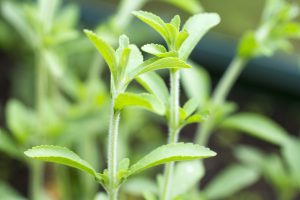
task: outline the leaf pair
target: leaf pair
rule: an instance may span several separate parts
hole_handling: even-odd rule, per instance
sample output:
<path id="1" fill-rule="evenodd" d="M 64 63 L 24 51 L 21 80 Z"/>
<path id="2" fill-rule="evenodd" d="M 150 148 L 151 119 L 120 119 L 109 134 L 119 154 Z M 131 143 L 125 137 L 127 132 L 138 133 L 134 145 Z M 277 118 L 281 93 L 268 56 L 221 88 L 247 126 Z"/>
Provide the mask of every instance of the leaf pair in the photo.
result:
<path id="1" fill-rule="evenodd" d="M 220 22 L 220 19 L 218 15 L 214 13 L 203 13 L 195 15 L 189 18 L 181 30 L 180 31 L 180 26 L 181 22 L 180 17 L 176 15 L 169 23 L 165 23 L 160 17 L 153 14 L 153 13 L 142 11 L 136 11 L 132 13 L 142 21 L 147 24 L 160 34 L 166 42 L 168 46 L 171 55 L 175 55 L 177 54 L 180 59 L 186 60 L 196 45 L 206 32 Z M 165 49 L 161 45 L 151 44 L 143 47 L 143 50 L 151 54 L 158 56 L 165 56 L 167 53 Z"/>
<path id="2" fill-rule="evenodd" d="M 163 81 L 157 75 L 153 75 L 153 71 L 166 68 L 189 68 L 190 66 L 180 59 L 174 57 L 154 58 L 144 61 L 141 53 L 135 45 L 129 44 L 128 38 L 124 35 L 121 36 L 119 42 L 119 48 L 115 51 L 111 45 L 91 31 L 85 30 L 85 32 L 89 38 L 103 57 L 107 64 L 110 70 L 112 78 L 112 88 L 113 98 L 115 98 L 115 109 L 122 110 L 126 106 L 139 106 L 159 114 L 163 115 L 166 109 L 164 104 L 165 100 L 160 99 L 162 98 L 166 99 L 165 91 L 168 91 L 165 88 L 161 89 L 153 84 L 150 83 L 149 89 L 160 90 L 158 97 L 154 93 L 150 94 L 144 94 L 124 93 L 129 83 L 136 78 L 140 80 L 143 79 L 137 77 L 144 77 L 145 79 L 144 84 L 158 80 L 161 85 Z M 149 76 L 155 76 L 153 81 Z M 144 74 L 150 72 L 148 76 Z"/>
<path id="3" fill-rule="evenodd" d="M 119 179 L 125 179 L 130 176 L 155 166 L 169 162 L 175 161 L 179 161 L 199 159 L 204 158 L 211 157 L 216 155 L 216 153 L 204 147 L 198 145 L 186 143 L 179 143 L 175 144 L 170 144 L 162 146 L 154 150 L 137 162 L 129 167 L 129 160 L 127 159 L 123 160 L 120 164 L 119 169 L 123 172 Z M 34 147 L 24 152 L 26 156 L 40 160 L 50 162 L 57 163 L 76 168 L 89 174 L 96 178 L 98 181 L 103 183 L 103 177 L 106 174 L 97 173 L 93 167 L 89 163 L 82 159 L 76 154 L 68 149 L 64 147 L 56 146 L 50 146 L 45 145 Z"/>

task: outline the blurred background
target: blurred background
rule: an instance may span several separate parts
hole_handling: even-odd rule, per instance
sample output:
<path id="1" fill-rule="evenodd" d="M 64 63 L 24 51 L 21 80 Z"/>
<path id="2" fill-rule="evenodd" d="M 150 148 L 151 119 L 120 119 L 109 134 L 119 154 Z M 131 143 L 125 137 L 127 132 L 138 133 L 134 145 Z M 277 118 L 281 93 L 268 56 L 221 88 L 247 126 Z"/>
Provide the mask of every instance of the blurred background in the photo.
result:
<path id="1" fill-rule="evenodd" d="M 39 23 L 37 19 L 44 15 L 36 11 L 37 1 L 21 0 L 1 0 L 0 37 L 0 119 L 1 134 L 9 137 L 0 141 L 0 200 L 8 200 L 4 193 L 10 190 L 15 199 L 28 198 L 32 166 L 21 153 L 33 145 L 45 143 L 69 146 L 100 169 L 104 168 L 105 162 L 99 162 L 105 158 L 105 146 L 107 126 L 107 107 L 109 99 L 107 71 L 98 55 L 82 33 L 85 28 L 95 30 L 106 37 L 114 46 L 117 42 L 117 36 L 124 32 L 129 35 L 131 42 L 136 43 L 139 47 L 146 43 L 162 41 L 156 33 L 136 19 L 128 16 L 128 11 L 133 8 L 146 10 L 155 13 L 168 21 L 176 14 L 181 15 L 183 22 L 193 13 L 203 11 L 219 13 L 222 22 L 203 38 L 192 54 L 191 59 L 208 72 L 212 90 L 216 85 L 236 53 L 238 43 L 243 34 L 249 30 L 255 30 L 260 24 L 265 1 L 259 0 L 246 1 L 236 0 L 196 0 L 198 7 L 185 7 L 182 2 L 169 0 L 137 0 L 132 7 L 120 6 L 131 1 L 101 0 L 62 0 L 53 15 L 51 23 L 46 18 Z M 228 100 L 235 103 L 236 112 L 252 112 L 262 114 L 282 126 L 289 135 L 299 138 L 300 124 L 300 41 L 292 38 L 291 43 L 294 48 L 285 52 L 279 51 L 270 57 L 261 57 L 250 60 L 229 95 Z M 119 145 L 123 155 L 129 155 L 135 160 L 166 140 L 166 128 L 163 119 L 148 113 L 129 109 L 124 114 L 124 123 L 122 121 L 123 143 Z M 201 185 L 205 188 L 217 174 L 232 163 L 241 162 L 236 156 L 235 147 L 242 145 L 252 146 L 267 154 L 281 154 L 277 145 L 245 134 L 238 134 L 238 130 L 217 130 L 207 146 L 218 152 L 218 156 L 205 162 L 206 174 Z M 93 199 L 97 191 L 102 191 L 88 177 L 67 168 L 48 166 L 44 167 L 45 186 L 49 199 Z M 288 180 L 278 178 L 279 184 L 272 182 L 272 175 L 260 175 L 258 178 L 224 196 L 205 198 L 210 199 L 296 199 L 300 199 L 298 185 L 291 191 L 283 190 L 291 186 Z M 195 136 L 196 124 L 184 129 L 181 135 L 183 141 L 191 141 Z M 143 199 L 128 186 L 124 194 L 124 199 Z M 36 70 L 38 64 L 46 66 L 47 72 L 40 72 Z M 37 130 L 47 133 L 45 137 L 31 134 Z M 282 189 L 286 194 L 279 198 L 278 193 Z M 150 176 L 157 173 L 160 169 L 148 172 Z M 132 89 L 140 91 L 140 87 L 136 85 Z M 286 2 L 299 4 L 298 0 Z M 167 74 L 161 73 L 167 80 Z M 87 136 L 82 141 L 82 135 Z M 300 22 L 299 17 L 294 20 Z M 38 78 L 37 74 L 44 74 Z M 140 127 L 147 127 L 141 131 Z M 44 31 L 48 28 L 52 31 Z M 40 107 L 38 101 L 42 101 Z M 53 174 L 59 174 L 59 178 Z"/>

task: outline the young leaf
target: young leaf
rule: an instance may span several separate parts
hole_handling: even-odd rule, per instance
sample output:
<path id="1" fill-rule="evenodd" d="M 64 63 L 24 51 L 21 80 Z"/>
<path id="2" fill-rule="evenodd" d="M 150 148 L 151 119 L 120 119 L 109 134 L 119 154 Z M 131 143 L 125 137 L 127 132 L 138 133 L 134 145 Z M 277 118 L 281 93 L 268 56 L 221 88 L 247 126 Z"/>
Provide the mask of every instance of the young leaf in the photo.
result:
<path id="1" fill-rule="evenodd" d="M 115 100 L 115 109 L 120 110 L 127 106 L 136 106 L 141 107 L 156 113 L 162 115 L 164 114 L 166 109 L 164 104 L 160 101 L 153 95 L 145 93 L 139 94 L 131 93 L 125 92 L 127 93 L 123 93 L 119 94 Z"/>
<path id="2" fill-rule="evenodd" d="M 155 44 L 151 43 L 153 44 L 147 44 L 143 46 L 142 45 L 142 50 L 148 53 L 157 57 L 163 58 L 166 57 L 177 57 L 177 55 L 176 51 L 170 51 L 168 52 L 164 46 L 159 44 Z"/>
<path id="3" fill-rule="evenodd" d="M 195 15 L 188 19 L 183 28 L 183 30 L 187 31 L 189 35 L 187 39 L 184 41 L 179 50 L 179 57 L 185 60 L 187 59 L 192 51 L 199 41 L 208 30 L 215 26 L 220 22 L 220 18 L 218 14 L 212 13 L 201 13 L 196 15 Z"/>
<path id="4" fill-rule="evenodd" d="M 186 124 L 197 123 L 203 122 L 207 117 L 204 116 L 200 114 L 195 114 L 187 118 L 185 122 Z"/>
<path id="5" fill-rule="evenodd" d="M 162 164 L 169 162 L 176 161 L 181 161 L 199 159 L 211 157 L 216 155 L 216 153 L 207 148 L 204 147 L 196 144 L 188 143 L 178 143 L 174 144 L 169 144 L 159 147 L 148 154 L 136 163 L 130 167 L 128 174 L 128 176 L 138 173 L 146 169 Z"/>
<path id="6" fill-rule="evenodd" d="M 143 86 L 148 92 L 154 95 L 166 105 L 168 102 L 169 98 L 169 94 L 168 89 L 164 81 L 159 75 L 154 72 L 149 72 L 141 75 L 136 78 L 137 82 Z"/>
<path id="7" fill-rule="evenodd" d="M 171 195 L 171 199 L 175 199 L 180 195 L 184 194 L 193 188 L 199 181 L 203 176 L 204 174 L 204 167 L 202 163 L 197 160 L 193 160 L 195 161 L 191 161 L 181 162 L 176 164 L 173 178 L 172 183 L 173 181 Z"/>
<path id="8" fill-rule="evenodd" d="M 178 31 L 180 28 L 181 20 L 179 15 L 176 15 L 171 19 L 170 24 L 172 24 Z"/>
<path id="9" fill-rule="evenodd" d="M 189 35 L 187 31 L 186 30 L 182 30 L 178 35 L 175 42 L 175 46 L 176 50 L 180 49 L 181 46 L 186 39 Z"/>
<path id="10" fill-rule="evenodd" d="M 207 102 L 209 98 L 211 86 L 210 79 L 208 74 L 203 68 L 193 63 L 188 62 L 194 67 L 187 69 L 180 70 L 182 74 L 181 78 L 184 90 L 188 98 L 193 98 L 198 99 L 199 103 L 198 107 L 203 107 Z"/>
<path id="11" fill-rule="evenodd" d="M 249 58 L 256 55 L 259 47 L 259 45 L 254 32 L 250 31 L 250 32 L 245 33 L 242 38 L 240 42 L 239 43 L 238 48 L 238 52 L 239 56 L 243 57 L 244 58 Z"/>
<path id="12" fill-rule="evenodd" d="M 192 98 L 190 99 L 184 104 L 183 108 L 185 111 L 187 115 L 188 116 L 192 114 L 197 108 L 199 105 L 199 100 L 196 98 Z"/>
<path id="13" fill-rule="evenodd" d="M 141 52 L 136 45 L 130 44 L 129 47 L 131 51 L 129 56 L 128 63 L 126 67 L 126 73 L 128 73 L 133 70 L 134 70 L 138 67 L 143 63 L 143 56 Z"/>
<path id="14" fill-rule="evenodd" d="M 299 169 L 300 163 L 300 156 L 299 158 L 300 150 L 300 141 L 296 139 L 292 138 L 291 137 L 284 145 L 282 151 L 284 158 L 288 166 L 294 180 L 297 184 L 299 187 L 300 185 L 300 173 Z"/>
<path id="15" fill-rule="evenodd" d="M 165 22 L 158 16 L 153 14 L 153 13 L 142 11 L 133 11 L 132 13 L 142 21 L 147 24 L 160 34 L 163 37 L 165 41 L 168 41 L 168 36 L 167 31 L 165 27 Z"/>
<path id="16" fill-rule="evenodd" d="M 287 137 L 289 134 L 281 127 L 274 122 L 267 118 L 261 115 L 252 113 L 241 113 L 229 117 L 225 119 L 221 125 L 222 128 L 238 130 L 251 135 L 253 136 L 278 145 L 282 145 L 287 141 Z"/>
<path id="17" fill-rule="evenodd" d="M 107 43 L 93 32 L 89 30 L 84 30 L 85 33 L 89 38 L 103 57 L 109 67 L 111 72 L 114 74 L 116 70 L 117 62 L 116 55 L 114 49 Z"/>
<path id="18" fill-rule="evenodd" d="M 68 149 L 64 147 L 48 145 L 43 145 L 41 146 L 37 146 L 30 149 L 24 152 L 25 155 L 31 158 L 48 162 L 56 163 L 76 168 L 90 174 L 95 177 L 97 176 L 97 173 L 89 163 L 82 159 L 76 154 Z"/>
<path id="19" fill-rule="evenodd" d="M 148 53 L 159 57 L 158 55 L 162 54 L 167 52 L 166 48 L 162 45 L 158 44 L 156 44 L 150 43 L 152 44 L 147 44 L 142 46 L 141 49 L 146 52 Z"/>
<path id="20" fill-rule="evenodd" d="M 241 165 L 234 165 L 230 166 L 225 169 L 212 180 L 204 189 L 204 193 L 207 199 L 225 199 L 244 188 L 253 184 L 259 178 L 258 174 L 254 169 Z"/>
<path id="21" fill-rule="evenodd" d="M 130 72 L 129 71 L 128 79 L 131 80 L 140 75 L 147 72 L 161 69 L 170 68 L 190 68 L 191 66 L 187 64 L 183 61 L 177 58 L 173 57 L 165 57 L 167 58 L 157 59 L 150 59 L 144 62 L 141 66 Z"/>

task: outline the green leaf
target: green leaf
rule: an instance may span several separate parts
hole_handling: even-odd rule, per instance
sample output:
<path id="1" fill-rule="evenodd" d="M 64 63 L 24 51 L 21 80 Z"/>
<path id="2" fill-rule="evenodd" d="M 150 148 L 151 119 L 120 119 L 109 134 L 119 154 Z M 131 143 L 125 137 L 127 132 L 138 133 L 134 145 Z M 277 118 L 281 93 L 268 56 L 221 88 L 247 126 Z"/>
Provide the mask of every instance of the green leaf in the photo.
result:
<path id="1" fill-rule="evenodd" d="M 243 57 L 244 58 L 249 58 L 254 56 L 259 53 L 258 51 L 259 45 L 254 32 L 250 31 L 251 32 L 246 32 L 242 37 L 241 41 L 239 43 L 238 48 L 238 52 L 239 56 Z"/>
<path id="2" fill-rule="evenodd" d="M 4 130 L 0 128 L 0 150 L 11 156 L 15 158 L 20 158 L 20 152 L 18 150 L 17 145 L 12 139 Z"/>
<path id="3" fill-rule="evenodd" d="M 151 44 L 147 44 L 143 46 L 142 45 L 142 50 L 148 53 L 157 57 L 162 57 L 160 58 L 167 57 L 176 57 L 177 55 L 178 54 L 174 51 L 167 52 L 166 48 L 162 45 L 158 44 L 153 44 L 153 43 Z"/>
<path id="4" fill-rule="evenodd" d="M 258 149 L 253 147 L 242 145 L 244 146 L 238 146 L 234 148 L 234 153 L 236 158 L 238 158 L 238 160 L 248 166 L 253 168 L 257 170 L 262 170 L 264 163 L 266 159 L 266 155 L 265 155 Z"/>
<path id="5" fill-rule="evenodd" d="M 68 149 L 64 147 L 48 145 L 43 145 L 41 146 L 37 146 L 30 149 L 24 152 L 25 155 L 31 158 L 48 162 L 56 163 L 64 165 L 71 167 L 76 168 L 90 174 L 95 177 L 97 176 L 97 173 L 89 163 L 82 159 L 76 154 Z"/>
<path id="6" fill-rule="evenodd" d="M 35 130 L 36 120 L 34 113 L 23 105 L 22 103 L 17 100 L 10 100 L 7 105 L 6 110 L 7 122 L 9 130 L 11 131 L 14 136 L 18 141 L 18 142 L 23 143 L 28 139 L 29 134 L 33 134 Z"/>
<path id="7" fill-rule="evenodd" d="M 107 195 L 103 192 L 98 192 L 95 198 L 95 200 L 108 200 L 108 199 Z"/>
<path id="8" fill-rule="evenodd" d="M 204 174 L 204 167 L 202 163 L 197 160 L 193 160 L 195 161 L 189 161 L 177 163 L 175 167 L 174 174 L 172 182 L 173 183 L 171 189 L 171 199 L 175 199 L 178 196 L 186 193 L 194 187 L 195 187 Z"/>
<path id="9" fill-rule="evenodd" d="M 120 184 L 124 182 L 126 179 L 126 175 L 130 164 L 130 160 L 127 158 L 125 158 L 121 160 L 118 164 L 118 169 L 117 176 Z"/>
<path id="10" fill-rule="evenodd" d="M 178 50 L 176 49 L 175 48 L 176 40 L 179 33 L 179 30 L 172 24 L 166 24 L 165 27 L 167 31 L 169 40 L 169 43 L 167 43 L 170 50 Z"/>
<path id="11" fill-rule="evenodd" d="M 186 119 L 185 123 L 188 124 L 195 123 L 199 123 L 205 121 L 207 118 L 207 116 L 204 116 L 200 114 L 196 114 L 192 115 Z"/>
<path id="12" fill-rule="evenodd" d="M 58 9 L 60 1 L 58 0 L 39 0 L 38 3 L 38 14 L 36 17 L 40 20 L 43 30 L 44 33 L 48 33 L 51 31 L 52 27 L 52 26 L 56 12 Z"/>
<path id="13" fill-rule="evenodd" d="M 171 19 L 170 24 L 171 24 L 175 27 L 176 27 L 177 30 L 181 29 L 180 28 L 181 20 L 179 15 L 176 15 Z"/>
<path id="14" fill-rule="evenodd" d="M 168 41 L 168 35 L 167 31 L 165 27 L 165 22 L 158 16 L 153 14 L 153 13 L 142 11 L 133 11 L 132 13 L 138 18 L 142 21 L 147 24 L 160 34 L 164 39 L 166 41 Z"/>
<path id="15" fill-rule="evenodd" d="M 143 57 L 141 52 L 136 45 L 130 44 L 129 47 L 131 50 L 130 54 L 129 55 L 128 63 L 126 69 L 126 73 L 130 73 L 129 72 L 134 70 L 138 67 L 143 63 Z"/>
<path id="16" fill-rule="evenodd" d="M 63 74 L 63 67 L 61 62 L 56 52 L 49 50 L 43 50 L 42 52 L 42 56 L 44 60 L 47 64 L 45 65 L 48 69 L 52 76 L 56 78 L 61 78 Z"/>
<path id="17" fill-rule="evenodd" d="M 293 177 L 286 168 L 285 164 L 279 155 L 275 154 L 270 154 L 272 155 L 266 155 L 264 161 L 262 170 L 263 175 L 268 182 L 280 193 L 290 190 L 291 191 L 296 184 L 294 186 L 293 184 L 293 180 L 294 182 L 299 184 L 299 179 L 296 178 L 298 177 Z"/>
<path id="18" fill-rule="evenodd" d="M 290 22 L 285 24 L 284 24 L 276 27 L 273 34 L 276 34 L 278 38 L 279 37 L 292 38 L 300 38 L 300 24 L 295 22 Z"/>
<path id="19" fill-rule="evenodd" d="M 143 45 L 141 49 L 146 52 L 153 55 L 157 55 L 167 52 L 166 48 L 162 45 L 158 44 L 154 44 L 153 43 L 149 44 Z"/>
<path id="20" fill-rule="evenodd" d="M 183 108 L 185 111 L 187 115 L 188 116 L 192 114 L 194 112 L 195 112 L 199 105 L 199 99 L 195 98 L 193 98 L 189 99 L 184 105 Z"/>
<path id="21" fill-rule="evenodd" d="M 26 198 L 22 197 L 14 188 L 2 181 L 0 181 L 0 189 L 1 199 L 6 200 L 26 200 Z"/>
<path id="22" fill-rule="evenodd" d="M 169 100 L 169 94 L 168 89 L 164 81 L 159 75 L 154 72 L 149 72 L 141 75 L 136 78 L 137 82 L 143 86 L 148 92 L 154 95 L 162 102 L 163 102 L 166 106 Z"/>
<path id="23" fill-rule="evenodd" d="M 176 40 L 175 45 L 176 50 L 180 49 L 180 48 L 183 43 L 187 38 L 189 35 L 190 34 L 186 31 L 184 30 L 180 32 L 179 33 Z"/>
<path id="24" fill-rule="evenodd" d="M 218 14 L 214 13 L 201 13 L 193 16 L 188 19 L 183 28 L 183 30 L 187 31 L 189 35 L 185 41 L 184 41 L 179 50 L 179 57 L 185 60 L 187 59 L 192 51 L 199 41 L 208 30 L 215 26 L 220 22 L 220 18 Z"/>
<path id="25" fill-rule="evenodd" d="M 125 158 L 121 160 L 118 165 L 118 170 L 124 170 L 124 171 L 128 170 L 130 162 L 131 161 L 127 158 Z"/>
<path id="26" fill-rule="evenodd" d="M 175 6 L 192 14 L 195 14 L 203 11 L 203 9 L 199 1 L 197 0 L 184 0 L 186 1 L 178 0 L 162 0 L 164 1 L 174 5 Z"/>
<path id="27" fill-rule="evenodd" d="M 226 168 L 211 181 L 204 189 L 204 193 L 207 199 L 225 199 L 239 191 L 251 185 L 258 180 L 259 176 L 257 175 L 259 175 L 254 169 L 241 165 L 236 164 L 230 166 Z"/>
<path id="28" fill-rule="evenodd" d="M 169 144 L 159 147 L 148 154 L 141 159 L 136 163 L 130 167 L 128 174 L 128 176 L 138 173 L 152 167 L 169 162 L 176 161 L 184 161 L 188 160 L 201 159 L 211 157 L 216 155 L 216 153 L 207 148 L 204 147 L 196 144 L 188 143 L 177 143 L 175 144 Z"/>
<path id="29" fill-rule="evenodd" d="M 93 32 L 89 30 L 84 30 L 85 33 L 89 38 L 103 57 L 109 67 L 111 72 L 114 74 L 116 73 L 116 69 L 115 69 L 117 65 L 117 61 L 115 52 L 111 45 L 110 45 L 101 38 L 98 36 Z"/>
<path id="30" fill-rule="evenodd" d="M 120 110 L 127 106 L 136 106 L 141 107 L 161 115 L 165 115 L 164 114 L 166 110 L 165 105 L 154 96 L 155 95 L 145 93 L 139 94 L 131 93 L 125 92 L 127 93 L 123 93 L 119 94 L 115 100 L 115 109 Z"/>
<path id="31" fill-rule="evenodd" d="M 5 18 L 19 33 L 28 44 L 32 47 L 36 47 L 39 41 L 37 36 L 32 28 L 26 20 L 26 18 L 20 7 L 13 3 L 8 1 L 4 1 L 1 7 L 1 12 Z"/>
<path id="32" fill-rule="evenodd" d="M 174 51 L 169 51 L 168 53 L 166 49 L 163 45 L 157 44 L 156 44 L 150 43 L 152 44 L 147 44 L 143 46 L 142 45 L 142 49 L 143 51 L 148 53 L 157 57 L 163 58 L 164 57 L 176 57 L 177 55 L 178 54 Z"/>
<path id="33" fill-rule="evenodd" d="M 131 80 L 140 75 L 147 72 L 162 69 L 169 68 L 173 68 L 177 69 L 182 68 L 190 68 L 191 66 L 187 64 L 183 61 L 177 58 L 173 57 L 165 57 L 167 58 L 157 59 L 150 59 L 144 62 L 141 66 L 130 72 L 128 76 L 129 80 Z"/>
<path id="34" fill-rule="evenodd" d="M 122 187 L 123 190 L 127 193 L 131 194 L 135 196 L 142 196 L 144 193 L 149 192 L 156 194 L 158 194 L 158 189 L 156 183 L 152 180 L 146 177 L 140 177 L 140 176 L 136 178 L 134 177 L 127 180 Z"/>
<path id="35" fill-rule="evenodd" d="M 188 63 L 192 65 L 192 68 L 188 69 L 185 69 L 181 70 L 182 75 L 181 78 L 184 90 L 188 98 L 193 98 L 198 99 L 199 103 L 198 107 L 203 107 L 207 102 L 209 98 L 211 87 L 210 79 L 208 74 L 203 68 L 199 66 L 194 63 Z"/>
<path id="36" fill-rule="evenodd" d="M 223 128 L 230 129 L 238 130 L 251 135 L 271 143 L 279 145 L 283 145 L 287 140 L 288 133 L 281 127 L 277 124 L 271 120 L 261 115 L 252 113 L 240 113 L 226 118 L 220 126 Z"/>
<path id="37" fill-rule="evenodd" d="M 156 195 L 150 192 L 146 191 L 143 195 L 144 199 L 147 200 L 157 200 Z"/>
<path id="38" fill-rule="evenodd" d="M 300 150 L 300 143 L 299 139 L 293 138 L 289 138 L 291 139 L 287 140 L 282 149 L 282 153 L 285 160 L 288 166 L 292 176 L 292 179 L 296 182 L 299 187 L 297 188 L 300 188 L 300 172 L 299 168 L 300 164 L 300 156 L 299 158 Z"/>

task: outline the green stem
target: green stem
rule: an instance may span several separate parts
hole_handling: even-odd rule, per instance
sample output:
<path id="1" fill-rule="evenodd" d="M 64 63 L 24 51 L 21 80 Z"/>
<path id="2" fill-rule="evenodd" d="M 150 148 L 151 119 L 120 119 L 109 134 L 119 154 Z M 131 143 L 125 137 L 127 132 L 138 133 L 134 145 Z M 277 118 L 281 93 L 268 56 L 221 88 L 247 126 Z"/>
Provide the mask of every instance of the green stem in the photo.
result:
<path id="1" fill-rule="evenodd" d="M 35 77 L 36 75 L 35 90 L 35 102 L 36 110 L 39 122 L 36 128 L 37 140 L 38 145 L 43 140 L 42 131 L 42 124 L 41 124 L 43 116 L 42 111 L 42 107 L 45 95 L 46 89 L 45 84 L 46 86 L 47 76 L 46 69 L 44 68 L 43 64 L 42 56 L 38 53 L 42 51 L 38 51 L 35 53 L 36 61 L 36 72 Z M 33 161 L 30 165 L 30 194 L 31 200 L 40 200 L 42 195 L 43 187 L 43 177 L 44 165 L 40 163 Z"/>
<path id="2" fill-rule="evenodd" d="M 198 128 L 196 136 L 196 142 L 201 145 L 207 145 L 208 140 L 211 132 L 214 127 L 215 119 L 215 113 L 218 106 L 222 105 L 227 97 L 230 90 L 238 77 L 245 66 L 248 60 L 244 58 L 239 57 L 235 57 L 230 64 L 228 68 L 218 84 L 213 94 L 212 101 L 211 112 L 211 116 Z"/>
<path id="3" fill-rule="evenodd" d="M 118 130 L 119 126 L 120 112 L 115 110 L 114 107 L 114 97 L 112 98 L 111 109 L 111 115 L 109 129 L 108 150 L 108 165 L 109 185 L 108 192 L 109 196 L 109 200 L 117 200 L 118 190 L 117 168 L 118 164 L 118 154 L 117 156 L 118 148 Z"/>
<path id="4" fill-rule="evenodd" d="M 177 143 L 180 130 L 179 125 L 179 89 L 180 71 L 175 69 L 171 69 L 170 72 L 170 109 L 169 122 L 168 127 L 169 125 L 169 130 L 168 143 Z M 165 165 L 164 178 L 164 182 L 161 199 L 164 200 L 170 200 L 170 196 L 172 184 L 172 180 L 175 162 L 171 162 Z"/>
<path id="5" fill-rule="evenodd" d="M 40 163 L 36 161 L 32 161 L 30 164 L 30 199 L 33 200 L 40 200 L 42 195 L 43 176 L 43 164 Z"/>

